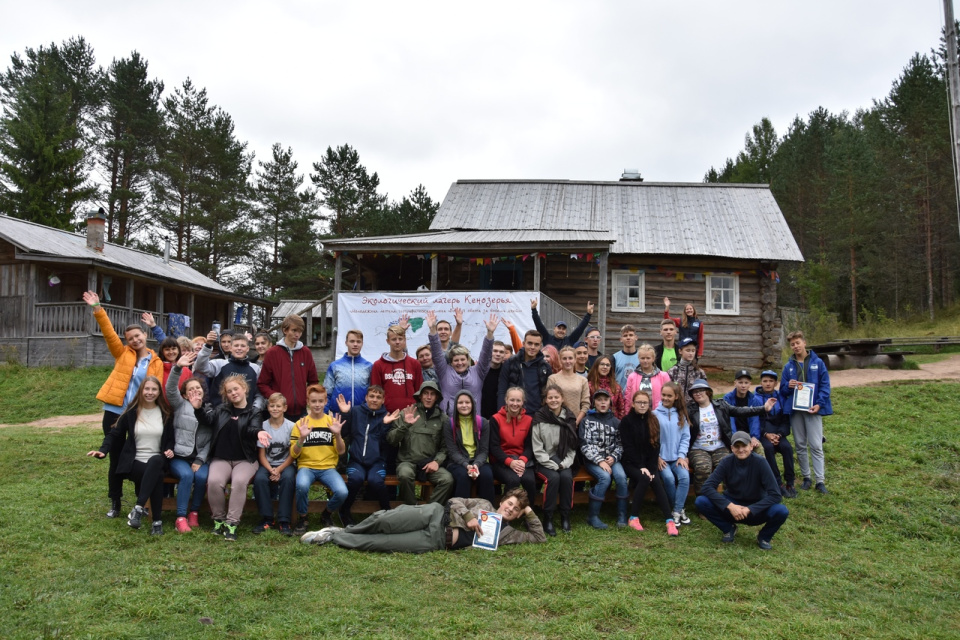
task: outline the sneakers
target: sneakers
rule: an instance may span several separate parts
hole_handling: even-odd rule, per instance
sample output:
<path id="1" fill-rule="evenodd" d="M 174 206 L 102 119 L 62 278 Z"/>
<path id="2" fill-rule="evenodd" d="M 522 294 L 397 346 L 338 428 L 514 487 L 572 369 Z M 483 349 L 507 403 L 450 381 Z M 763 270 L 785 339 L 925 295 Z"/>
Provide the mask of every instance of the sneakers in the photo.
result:
<path id="1" fill-rule="evenodd" d="M 256 534 L 260 534 L 275 527 L 273 520 L 269 519 L 264 519 L 252 529 L 252 533 Z"/>
<path id="2" fill-rule="evenodd" d="M 812 484 L 811 480 L 809 477 L 805 477 L 802 482 L 800 489 L 805 491 L 811 489 L 813 485 Z"/>
<path id="3" fill-rule="evenodd" d="M 669 536 L 678 536 L 679 534 L 678 528 L 673 520 L 668 520 L 666 523 L 666 528 Z"/>
<path id="4" fill-rule="evenodd" d="M 762 539 L 758 534 L 757 538 L 757 542 L 758 546 L 761 550 L 768 551 L 772 549 L 771 541 Z"/>
<path id="5" fill-rule="evenodd" d="M 297 523 L 293 530 L 298 535 L 305 533 L 309 527 L 309 523 L 307 515 L 303 513 L 299 518 Z"/>
<path id="6" fill-rule="evenodd" d="M 139 505 L 135 505 L 128 516 L 128 525 L 134 529 L 139 529 L 141 525 L 141 520 L 148 515 L 147 510 Z"/>
<path id="7" fill-rule="evenodd" d="M 684 508 L 680 512 L 680 517 L 679 524 L 686 525 L 690 525 L 691 521 L 687 515 Z"/>
<path id="8" fill-rule="evenodd" d="M 823 482 L 820 482 L 816 483 L 815 489 L 819 492 L 824 495 L 828 494 L 828 491 Z"/>
<path id="9" fill-rule="evenodd" d="M 234 524 L 224 523 L 223 526 L 224 532 L 223 534 L 224 540 L 231 541 L 236 541 L 237 539 L 236 531 L 238 525 Z"/>
<path id="10" fill-rule="evenodd" d="M 225 525 L 224 521 L 215 519 L 214 521 L 212 533 L 214 535 L 223 535 L 224 531 L 224 527 Z"/>
<path id="11" fill-rule="evenodd" d="M 155 536 L 163 535 L 162 521 L 153 521 L 150 535 Z"/>
<path id="12" fill-rule="evenodd" d="M 720 542 L 727 543 L 732 543 L 735 541 L 735 537 L 737 532 L 737 525 L 733 523 L 731 530 L 723 535 Z"/>
<path id="13" fill-rule="evenodd" d="M 279 534 L 286 536 L 292 536 L 293 532 L 288 522 L 279 522 Z"/>
<path id="14" fill-rule="evenodd" d="M 191 528 L 189 525 L 186 517 L 178 517 L 175 522 L 175 528 L 178 533 L 184 533 L 191 532 Z"/>
<path id="15" fill-rule="evenodd" d="M 199 521 L 199 516 L 197 511 L 192 511 L 188 513 L 187 522 L 188 526 L 192 528 L 196 528 L 200 526 Z"/>
<path id="16" fill-rule="evenodd" d="M 338 532 L 344 529 L 340 527 L 326 527 L 318 531 L 308 532 L 301 536 L 301 542 L 305 544 L 316 544 L 321 545 L 329 542 L 333 535 Z"/>
<path id="17" fill-rule="evenodd" d="M 677 526 L 681 525 L 682 523 L 681 515 L 679 511 L 676 511 L 672 512 L 672 518 Z"/>
<path id="18" fill-rule="evenodd" d="M 784 498 L 796 498 L 798 494 L 796 490 L 793 485 L 781 485 L 781 493 Z"/>
<path id="19" fill-rule="evenodd" d="M 121 516 L 122 510 L 121 499 L 112 499 L 111 508 L 106 514 L 106 518 L 117 518 Z"/>
<path id="20" fill-rule="evenodd" d="M 634 516 L 629 518 L 628 522 L 628 526 L 633 529 L 637 531 L 644 531 L 638 517 Z"/>

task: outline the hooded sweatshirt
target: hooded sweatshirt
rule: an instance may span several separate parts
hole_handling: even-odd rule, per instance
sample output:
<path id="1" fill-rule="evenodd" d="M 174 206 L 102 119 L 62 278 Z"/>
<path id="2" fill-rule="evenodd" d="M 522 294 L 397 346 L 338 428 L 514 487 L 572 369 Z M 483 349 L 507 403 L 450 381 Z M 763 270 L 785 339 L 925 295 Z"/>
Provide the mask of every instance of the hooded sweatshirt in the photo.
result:
<path id="1" fill-rule="evenodd" d="M 468 396 L 471 401 L 471 414 L 466 416 L 472 429 L 474 452 L 472 458 L 464 444 L 463 431 L 461 427 L 461 417 L 458 412 L 451 414 L 444 435 L 449 464 L 458 465 L 466 467 L 472 464 L 479 467 L 487 463 L 489 450 L 490 430 L 488 421 L 477 414 L 477 405 L 471 393 L 463 389 L 454 400 L 454 408 L 461 396 Z"/>
<path id="2" fill-rule="evenodd" d="M 340 416 L 347 421 L 347 427 L 344 431 L 349 442 L 348 451 L 349 461 L 367 467 L 371 466 L 376 463 L 385 463 L 385 458 L 381 449 L 381 445 L 390 426 L 384 423 L 383 419 L 388 413 L 383 406 L 376 410 L 371 410 L 365 402 L 356 407 L 352 405 L 349 412 Z"/>
<path id="3" fill-rule="evenodd" d="M 471 366 L 462 374 L 455 371 L 452 365 L 447 363 L 439 338 L 438 334 L 430 334 L 428 338 L 439 383 L 445 399 L 442 408 L 448 415 L 456 415 L 454 398 L 460 390 L 468 390 L 478 408 L 482 400 L 483 384 L 489 368 L 492 355 L 492 339 L 484 338 L 480 353 L 475 364 Z"/>
<path id="4" fill-rule="evenodd" d="M 257 384 L 259 391 L 263 398 L 267 398 L 274 393 L 281 393 L 287 401 L 287 415 L 299 417 L 305 415 L 307 403 L 306 388 L 319 382 L 316 367 L 311 351 L 298 341 L 293 348 L 288 347 L 282 339 L 278 344 L 270 348 L 263 356 L 263 362 Z"/>
<path id="5" fill-rule="evenodd" d="M 392 412 L 399 409 L 401 410 L 415 403 L 414 395 L 420 388 L 423 382 L 422 369 L 418 360 L 406 355 L 399 359 L 393 359 L 387 351 L 372 366 L 370 377 L 370 385 L 378 385 L 384 388 L 385 396 L 384 400 L 387 411 Z"/>

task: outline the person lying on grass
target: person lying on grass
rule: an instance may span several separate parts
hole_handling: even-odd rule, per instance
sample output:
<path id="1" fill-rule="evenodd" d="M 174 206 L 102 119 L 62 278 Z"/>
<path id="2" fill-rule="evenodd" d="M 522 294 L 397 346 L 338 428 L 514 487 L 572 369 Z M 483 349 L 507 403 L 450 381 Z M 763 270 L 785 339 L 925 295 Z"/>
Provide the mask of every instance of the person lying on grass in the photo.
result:
<path id="1" fill-rule="evenodd" d="M 378 511 L 357 525 L 345 528 L 331 527 L 307 533 L 300 538 L 304 544 L 323 544 L 330 542 L 344 548 L 363 551 L 423 553 L 432 551 L 461 549 L 473 545 L 474 533 L 481 533 L 480 511 L 494 512 L 493 504 L 485 500 L 470 498 L 451 498 L 445 507 L 437 503 L 418 505 L 402 505 L 392 510 Z M 499 534 L 498 545 L 545 542 L 546 538 L 539 520 L 530 507 L 528 496 L 522 488 L 513 488 L 506 493 L 495 511 L 503 517 L 504 523 Z M 506 523 L 522 517 L 526 525 L 526 532 L 514 528 Z"/>

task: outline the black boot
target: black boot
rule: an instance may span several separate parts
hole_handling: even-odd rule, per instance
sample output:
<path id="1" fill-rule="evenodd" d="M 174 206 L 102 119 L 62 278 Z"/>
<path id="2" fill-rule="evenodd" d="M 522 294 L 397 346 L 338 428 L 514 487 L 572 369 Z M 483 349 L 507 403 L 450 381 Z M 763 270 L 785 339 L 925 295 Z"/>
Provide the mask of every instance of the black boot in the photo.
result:
<path id="1" fill-rule="evenodd" d="M 111 518 L 118 518 L 121 514 L 122 507 L 120 498 L 112 498 L 112 504 L 111 509 L 106 513 L 106 517 Z"/>
<path id="2" fill-rule="evenodd" d="M 566 533 L 571 533 L 571 528 L 570 517 L 569 513 L 561 513 L 561 529 Z"/>
<path id="3" fill-rule="evenodd" d="M 544 511 L 543 520 L 543 526 L 544 532 L 548 535 L 552 537 L 556 537 L 556 530 L 555 530 L 552 518 L 553 518 L 553 511 Z"/>

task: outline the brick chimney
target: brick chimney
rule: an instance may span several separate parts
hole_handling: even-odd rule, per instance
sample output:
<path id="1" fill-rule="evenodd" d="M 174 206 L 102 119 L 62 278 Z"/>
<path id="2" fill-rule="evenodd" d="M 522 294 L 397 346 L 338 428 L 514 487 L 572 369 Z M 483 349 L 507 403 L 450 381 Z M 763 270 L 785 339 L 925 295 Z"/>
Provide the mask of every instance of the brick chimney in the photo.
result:
<path id="1" fill-rule="evenodd" d="M 100 207 L 97 212 L 87 217 L 86 221 L 87 225 L 86 230 L 86 247 L 102 253 L 104 248 L 105 230 L 106 217 L 104 209 Z"/>

